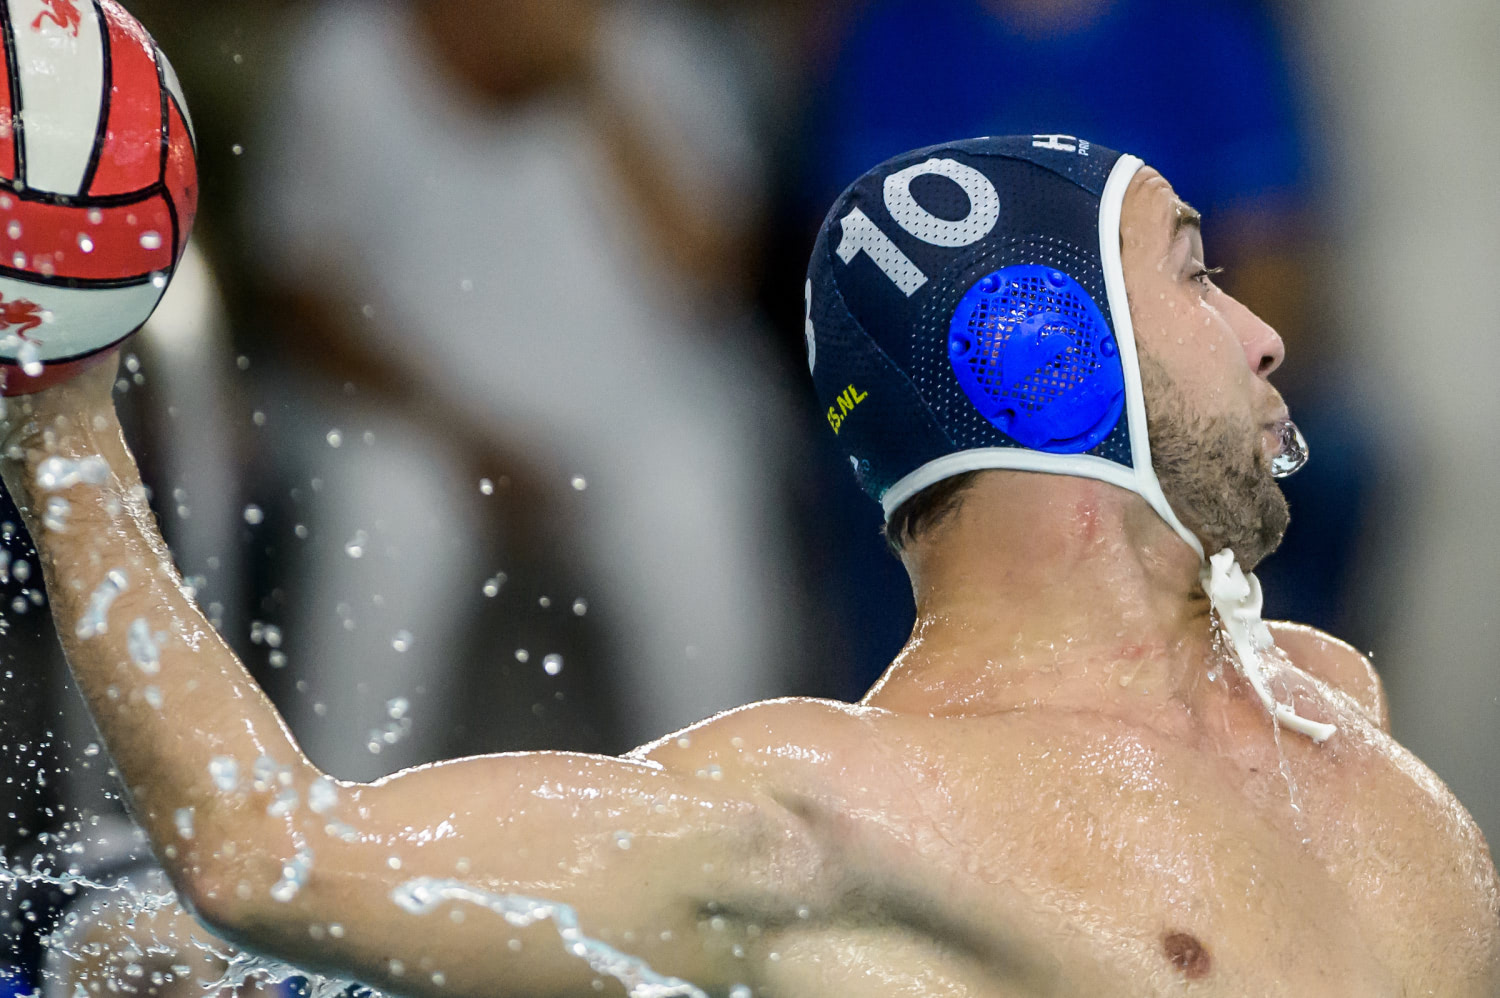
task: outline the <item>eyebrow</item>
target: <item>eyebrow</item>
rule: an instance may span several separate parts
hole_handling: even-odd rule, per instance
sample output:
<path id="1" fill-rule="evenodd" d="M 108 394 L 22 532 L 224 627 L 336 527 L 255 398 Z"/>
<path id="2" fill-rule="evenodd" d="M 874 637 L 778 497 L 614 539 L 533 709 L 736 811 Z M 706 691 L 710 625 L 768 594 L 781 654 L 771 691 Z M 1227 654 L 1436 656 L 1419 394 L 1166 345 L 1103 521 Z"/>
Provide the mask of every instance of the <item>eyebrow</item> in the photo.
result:
<path id="1" fill-rule="evenodd" d="M 1185 228 L 1201 229 L 1202 217 L 1200 212 L 1184 201 L 1178 200 L 1175 204 L 1175 209 L 1169 243 L 1174 243 Z"/>

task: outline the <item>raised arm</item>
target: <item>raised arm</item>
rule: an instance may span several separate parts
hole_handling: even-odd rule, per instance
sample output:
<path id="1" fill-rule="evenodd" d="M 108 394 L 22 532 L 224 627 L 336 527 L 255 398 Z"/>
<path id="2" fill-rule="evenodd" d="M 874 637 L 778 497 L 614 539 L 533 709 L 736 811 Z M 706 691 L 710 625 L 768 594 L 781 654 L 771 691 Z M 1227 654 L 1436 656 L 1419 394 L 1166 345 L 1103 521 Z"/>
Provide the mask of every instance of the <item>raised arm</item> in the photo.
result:
<path id="1" fill-rule="evenodd" d="M 718 898 L 779 903 L 798 895 L 816 863 L 798 821 L 747 778 L 656 763 L 547 753 L 484 757 L 410 771 L 373 785 L 336 785 L 307 761 L 272 706 L 185 593 L 157 528 L 112 406 L 113 358 L 75 381 L 25 400 L 10 400 L 3 476 L 34 535 L 64 650 L 127 786 L 132 807 L 183 899 L 217 932 L 253 950 L 404 993 L 497 995 L 585 991 L 612 966 L 627 976 L 646 972 L 619 952 L 641 957 L 663 975 L 685 978 L 707 990 L 726 990 L 741 978 L 736 937 L 711 915 Z"/>

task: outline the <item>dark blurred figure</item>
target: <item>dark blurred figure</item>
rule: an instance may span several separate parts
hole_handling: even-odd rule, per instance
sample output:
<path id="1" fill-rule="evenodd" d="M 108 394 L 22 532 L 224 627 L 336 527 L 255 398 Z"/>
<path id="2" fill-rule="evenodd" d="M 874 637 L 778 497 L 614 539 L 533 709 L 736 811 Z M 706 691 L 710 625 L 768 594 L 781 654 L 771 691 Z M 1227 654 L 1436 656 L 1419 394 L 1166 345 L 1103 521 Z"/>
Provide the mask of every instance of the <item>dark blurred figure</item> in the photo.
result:
<path id="1" fill-rule="evenodd" d="M 804 134 L 803 232 L 811 233 L 842 186 L 872 165 L 906 150 L 975 135 L 1066 133 L 1139 155 L 1169 178 L 1178 192 L 1205 213 L 1224 286 L 1282 333 L 1289 360 L 1276 380 L 1312 447 L 1314 461 L 1284 485 L 1294 518 L 1282 549 L 1261 568 L 1268 612 L 1348 635 L 1348 570 L 1365 521 L 1373 475 L 1368 443 L 1358 426 L 1342 417 L 1337 358 L 1325 348 L 1324 328 L 1334 321 L 1310 292 L 1320 285 L 1320 220 L 1316 212 L 1320 150 L 1309 147 L 1306 100 L 1272 11 L 1250 0 L 1213 4 L 1168 0 L 873 0 L 852 16 L 825 84 L 817 88 Z M 876 623 L 854 631 L 863 638 L 850 688 L 860 689 L 882 670 L 907 635 L 913 610 L 904 577 L 877 539 L 878 513 L 850 482 L 830 483 L 854 528 L 827 557 L 860 583 L 848 591 L 847 619 Z"/>
<path id="2" fill-rule="evenodd" d="M 804 611 L 785 529 L 787 468 L 795 452 L 786 393 L 769 373 L 747 300 L 766 174 L 730 37 L 718 22 L 676 4 L 570 0 L 430 0 L 408 3 L 328 3 L 289 27 L 244 212 L 275 310 L 252 362 L 265 428 L 255 472 L 279 584 L 266 611 L 300 690 L 281 699 L 313 758 L 348 778 L 442 756 L 505 748 L 563 747 L 612 751 L 730 705 L 779 692 Z M 402 743 L 380 745 L 383 706 L 410 696 L 414 731 Z"/>

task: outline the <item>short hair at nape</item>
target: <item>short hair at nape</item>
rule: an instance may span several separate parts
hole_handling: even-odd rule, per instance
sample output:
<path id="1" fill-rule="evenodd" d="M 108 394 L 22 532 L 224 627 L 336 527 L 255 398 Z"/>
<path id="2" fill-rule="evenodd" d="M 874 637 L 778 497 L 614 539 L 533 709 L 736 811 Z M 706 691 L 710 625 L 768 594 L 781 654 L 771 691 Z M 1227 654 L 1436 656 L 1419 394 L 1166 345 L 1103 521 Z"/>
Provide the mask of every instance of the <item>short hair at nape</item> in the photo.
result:
<path id="1" fill-rule="evenodd" d="M 971 471 L 943 479 L 921 491 L 898 506 L 887 521 L 884 528 L 885 540 L 892 553 L 899 555 L 908 543 L 916 540 L 960 507 L 964 494 L 982 472 Z"/>

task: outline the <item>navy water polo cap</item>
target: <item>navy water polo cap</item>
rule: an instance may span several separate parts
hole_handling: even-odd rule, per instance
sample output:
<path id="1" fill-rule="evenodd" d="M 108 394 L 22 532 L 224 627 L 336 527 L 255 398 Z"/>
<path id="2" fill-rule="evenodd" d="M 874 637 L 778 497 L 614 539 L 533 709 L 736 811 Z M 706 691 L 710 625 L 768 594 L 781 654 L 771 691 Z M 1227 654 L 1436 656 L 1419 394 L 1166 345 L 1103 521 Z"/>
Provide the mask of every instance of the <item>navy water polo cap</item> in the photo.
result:
<path id="1" fill-rule="evenodd" d="M 1125 192 L 1142 161 L 1067 135 L 983 137 L 941 145 L 895 157 L 861 177 L 840 196 L 817 238 L 806 285 L 808 358 L 820 402 L 864 489 L 882 505 L 887 519 L 905 501 L 942 479 L 980 469 L 1004 469 L 1080 476 L 1109 482 L 1140 494 L 1202 558 L 1202 546 L 1169 507 L 1152 465 L 1136 346 L 1128 307 L 1120 250 L 1120 219 Z"/>

